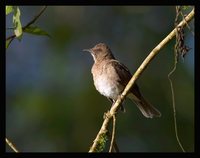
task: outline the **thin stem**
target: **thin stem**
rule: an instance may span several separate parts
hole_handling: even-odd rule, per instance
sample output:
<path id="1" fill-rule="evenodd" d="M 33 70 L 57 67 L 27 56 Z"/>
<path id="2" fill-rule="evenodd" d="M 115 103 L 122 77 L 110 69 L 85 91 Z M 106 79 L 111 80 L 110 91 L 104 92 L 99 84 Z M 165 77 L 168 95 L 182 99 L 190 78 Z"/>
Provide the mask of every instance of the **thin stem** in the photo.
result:
<path id="1" fill-rule="evenodd" d="M 23 27 L 23 30 L 32 24 L 36 22 L 35 21 L 42 15 L 42 13 L 46 10 L 47 6 L 44 6 L 39 12 L 33 19 L 34 20 L 32 20 Z"/>
<path id="2" fill-rule="evenodd" d="M 15 152 L 18 153 L 19 152 L 13 144 L 14 143 L 10 143 L 12 142 L 10 141 L 6 138 L 5 137 L 6 142 L 11 149 Z"/>
<path id="3" fill-rule="evenodd" d="M 185 152 L 184 148 L 183 147 L 181 142 L 180 141 L 178 134 L 177 124 L 176 115 L 175 101 L 175 97 L 174 93 L 173 84 L 171 78 L 170 78 L 172 74 L 175 70 L 176 69 L 176 65 L 175 64 L 173 70 L 169 73 L 168 78 L 170 82 L 170 84 L 172 96 L 173 111 L 174 126 L 175 130 L 175 135 L 178 143 L 183 152 Z"/>
<path id="4" fill-rule="evenodd" d="M 113 127 L 112 131 L 111 142 L 109 152 L 113 152 L 112 151 L 114 144 L 115 134 L 116 122 L 116 118 L 114 114 L 113 116 Z"/>

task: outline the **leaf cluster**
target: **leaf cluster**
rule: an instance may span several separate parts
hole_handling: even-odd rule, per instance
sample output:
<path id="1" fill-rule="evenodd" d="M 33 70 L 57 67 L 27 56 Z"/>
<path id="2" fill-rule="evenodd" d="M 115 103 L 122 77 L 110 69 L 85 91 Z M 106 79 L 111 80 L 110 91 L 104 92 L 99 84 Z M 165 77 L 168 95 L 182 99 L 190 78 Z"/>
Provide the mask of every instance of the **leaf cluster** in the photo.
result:
<path id="1" fill-rule="evenodd" d="M 6 15 L 13 14 L 12 18 L 13 28 L 14 35 L 10 36 L 11 37 L 6 38 L 6 48 L 8 48 L 13 39 L 16 38 L 20 41 L 22 38 L 24 32 L 27 33 L 35 35 L 39 35 L 46 36 L 50 37 L 50 35 L 45 31 L 39 27 L 32 24 L 36 21 L 46 8 L 45 6 L 38 15 L 34 17 L 35 18 L 28 23 L 28 24 L 23 27 L 22 28 L 21 19 L 21 15 L 20 8 L 17 6 L 6 6 Z"/>

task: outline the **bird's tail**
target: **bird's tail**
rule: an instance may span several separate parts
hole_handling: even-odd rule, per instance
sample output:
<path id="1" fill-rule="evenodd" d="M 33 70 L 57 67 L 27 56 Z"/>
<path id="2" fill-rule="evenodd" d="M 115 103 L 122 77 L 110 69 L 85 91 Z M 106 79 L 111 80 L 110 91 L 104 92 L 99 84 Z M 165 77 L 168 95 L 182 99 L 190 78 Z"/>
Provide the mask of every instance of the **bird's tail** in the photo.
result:
<path id="1" fill-rule="evenodd" d="M 161 116 L 161 114 L 158 110 L 145 100 L 143 96 L 141 94 L 140 98 L 138 98 L 132 93 L 128 95 L 128 96 L 137 106 L 144 116 L 148 118 L 159 117 Z"/>

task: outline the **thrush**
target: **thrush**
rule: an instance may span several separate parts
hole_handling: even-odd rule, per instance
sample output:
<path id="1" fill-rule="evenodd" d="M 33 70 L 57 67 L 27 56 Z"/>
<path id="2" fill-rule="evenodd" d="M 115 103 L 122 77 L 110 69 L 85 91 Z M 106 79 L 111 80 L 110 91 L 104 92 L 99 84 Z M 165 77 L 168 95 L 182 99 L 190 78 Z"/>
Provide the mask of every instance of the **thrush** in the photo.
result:
<path id="1" fill-rule="evenodd" d="M 95 87 L 98 92 L 106 97 L 114 104 L 116 101 L 118 97 L 123 91 L 132 76 L 128 68 L 117 60 L 115 58 L 111 51 L 111 50 L 107 45 L 103 43 L 99 43 L 92 48 L 90 49 L 86 49 L 82 50 L 85 51 L 90 52 L 94 60 L 94 63 L 91 70 Z M 135 103 L 144 116 L 148 118 L 159 117 L 161 116 L 161 113 L 154 107 L 149 103 L 147 101 L 142 95 L 140 92 L 138 85 L 135 83 L 130 90 L 127 96 L 129 98 Z M 121 106 L 121 110 L 123 111 L 125 110 L 122 104 Z"/>

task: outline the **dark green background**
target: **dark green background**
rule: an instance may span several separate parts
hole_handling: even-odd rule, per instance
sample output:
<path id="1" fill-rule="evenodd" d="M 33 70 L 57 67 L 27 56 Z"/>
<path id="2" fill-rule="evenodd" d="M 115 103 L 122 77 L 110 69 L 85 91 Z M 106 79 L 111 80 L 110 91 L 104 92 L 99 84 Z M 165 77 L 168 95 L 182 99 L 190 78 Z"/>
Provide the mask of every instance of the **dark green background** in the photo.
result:
<path id="1" fill-rule="evenodd" d="M 14 40 L 6 51 L 6 135 L 17 147 L 21 152 L 87 152 L 101 126 L 103 119 L 103 115 L 110 107 L 110 102 L 96 91 L 93 85 L 91 70 L 93 62 L 92 58 L 89 54 L 82 52 L 82 49 L 89 48 L 100 42 L 104 42 L 108 44 L 112 50 L 116 58 L 126 65 L 132 73 L 136 70 L 149 53 L 174 27 L 175 11 L 175 6 L 61 6 L 49 6 L 42 16 L 39 19 L 35 24 L 48 32 L 52 37 L 35 36 L 25 33 L 21 41 Z M 162 112 L 162 118 L 146 119 L 129 99 L 125 101 L 126 114 L 120 113 L 117 117 L 116 138 L 120 151 L 129 152 L 181 152 L 175 137 L 172 105 L 170 85 L 167 77 L 168 73 L 172 70 L 174 62 L 174 55 L 173 50 L 175 41 L 171 40 L 160 52 L 137 81 L 144 96 L 157 108 Z M 173 78 L 176 102 L 178 129 L 180 139 L 186 151 L 194 151 L 194 37 L 191 32 L 186 29 L 186 42 L 188 46 L 192 48 L 186 56 L 184 61 L 180 59 L 175 73 L 172 78 Z M 41 6 L 34 7 L 28 6 L 20 6 L 22 25 L 26 25 L 41 8 Z M 12 15 L 6 16 L 6 27 L 11 27 L 12 21 Z M 193 21 L 190 24 L 191 29 L 194 30 Z M 6 36 L 10 36 L 11 32 L 6 32 Z M 5 151 L 11 151 L 7 145 Z M 184 12 L 189 13 L 190 9 Z"/>

